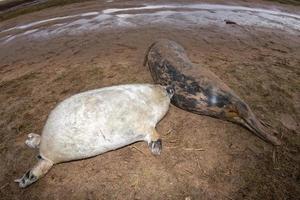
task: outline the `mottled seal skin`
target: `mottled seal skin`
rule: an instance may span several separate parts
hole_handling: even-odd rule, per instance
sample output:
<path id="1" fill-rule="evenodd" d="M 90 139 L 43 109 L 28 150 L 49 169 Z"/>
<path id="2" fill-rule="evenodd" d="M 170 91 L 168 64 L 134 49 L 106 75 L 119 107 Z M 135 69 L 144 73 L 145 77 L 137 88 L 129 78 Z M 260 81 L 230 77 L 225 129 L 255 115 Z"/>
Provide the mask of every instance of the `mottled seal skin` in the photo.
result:
<path id="1" fill-rule="evenodd" d="M 172 90 L 160 85 L 142 84 L 132 84 L 130 85 L 121 85 L 92 90 L 77 94 L 68 98 L 56 106 L 49 115 L 41 135 L 32 133 L 28 135 L 27 145 L 32 148 L 39 148 L 38 162 L 19 179 L 15 180 L 21 188 L 29 186 L 47 173 L 53 165 L 64 162 L 92 157 L 106 152 L 120 148 L 138 141 L 146 141 L 152 153 L 156 155 L 160 154 L 162 147 L 162 141 L 155 128 L 157 123 L 162 119 L 167 112 L 170 104 L 170 99 L 173 95 Z"/>
<path id="2" fill-rule="evenodd" d="M 255 116 L 248 105 L 239 97 L 221 80 L 212 72 L 200 66 L 192 64 L 192 63 L 187 56 L 183 47 L 173 41 L 163 39 L 152 44 L 147 51 L 144 64 L 149 67 L 152 77 L 156 83 L 173 88 L 175 92 L 171 100 L 171 103 L 178 107 L 188 111 L 202 115 L 206 115 L 225 120 L 240 124 L 247 128 L 262 139 L 274 145 L 279 145 L 281 144 L 280 140 L 268 132 L 265 126 Z"/>

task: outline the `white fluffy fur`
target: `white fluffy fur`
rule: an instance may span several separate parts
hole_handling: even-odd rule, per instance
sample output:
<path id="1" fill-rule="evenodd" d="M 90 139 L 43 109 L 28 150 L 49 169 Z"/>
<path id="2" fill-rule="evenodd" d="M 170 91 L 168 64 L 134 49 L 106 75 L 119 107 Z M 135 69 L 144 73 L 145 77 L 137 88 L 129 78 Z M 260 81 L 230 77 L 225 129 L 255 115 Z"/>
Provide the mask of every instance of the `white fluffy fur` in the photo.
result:
<path id="1" fill-rule="evenodd" d="M 53 164 L 61 162 L 85 158 L 97 155 L 112 150 L 116 149 L 135 142 L 143 140 L 149 142 L 152 133 L 157 123 L 161 120 L 168 110 L 170 99 L 164 87 L 156 85 L 144 84 L 136 84 L 132 85 L 122 85 L 93 90 L 74 95 L 60 103 L 50 114 L 42 132 L 40 147 L 40 155 L 45 159 L 52 161 Z"/>

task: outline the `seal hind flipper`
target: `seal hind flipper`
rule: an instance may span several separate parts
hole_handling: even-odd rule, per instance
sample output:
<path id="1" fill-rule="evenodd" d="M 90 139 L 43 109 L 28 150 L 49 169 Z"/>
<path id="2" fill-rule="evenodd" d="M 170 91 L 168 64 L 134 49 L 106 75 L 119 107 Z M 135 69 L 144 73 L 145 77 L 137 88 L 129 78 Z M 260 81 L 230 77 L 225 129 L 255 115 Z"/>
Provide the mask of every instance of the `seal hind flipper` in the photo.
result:
<path id="1" fill-rule="evenodd" d="M 31 169 L 26 172 L 20 179 L 16 179 L 15 182 L 19 183 L 19 187 L 22 188 L 24 188 L 30 185 L 35 182 L 40 178 L 44 176 L 51 168 L 53 166 L 53 162 L 52 162 L 49 160 L 44 159 L 41 157 L 38 161 L 38 163 Z"/>
<path id="2" fill-rule="evenodd" d="M 240 123 L 246 127 L 255 134 L 262 139 L 267 142 L 271 142 L 272 144 L 277 146 L 282 144 L 281 143 L 280 140 L 273 135 L 268 132 L 273 132 L 274 134 L 274 131 L 270 130 L 270 127 L 268 128 L 259 120 L 256 118 L 250 107 L 243 102 L 240 102 L 236 105 L 240 105 L 238 107 L 239 116 L 240 116 L 242 120 Z"/>
<path id="3" fill-rule="evenodd" d="M 280 145 L 281 141 L 271 134 L 266 129 L 255 116 L 247 104 L 236 95 L 234 91 L 230 89 L 227 85 L 212 72 L 200 66 L 193 65 L 189 59 L 183 47 L 173 41 L 163 39 L 153 43 L 148 49 L 144 65 L 149 67 L 153 80 L 157 83 L 166 86 L 172 86 L 174 89 L 174 94 L 171 103 L 178 107 L 191 112 L 203 115 L 206 115 L 225 120 L 240 124 L 247 128 L 262 139 L 274 145 Z"/>

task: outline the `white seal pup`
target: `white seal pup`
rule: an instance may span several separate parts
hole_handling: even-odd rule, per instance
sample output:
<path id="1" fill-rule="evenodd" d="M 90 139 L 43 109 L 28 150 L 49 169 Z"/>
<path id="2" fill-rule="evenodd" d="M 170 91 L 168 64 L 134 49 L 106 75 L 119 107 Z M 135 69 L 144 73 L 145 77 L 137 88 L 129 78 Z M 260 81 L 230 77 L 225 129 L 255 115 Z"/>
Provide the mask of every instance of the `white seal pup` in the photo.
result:
<path id="1" fill-rule="evenodd" d="M 53 165 L 58 163 L 86 158 L 98 155 L 108 151 L 114 150 L 138 141 L 146 141 L 152 153 L 156 155 L 160 154 L 162 147 L 162 142 L 159 135 L 155 129 L 157 123 L 162 119 L 169 109 L 170 99 L 173 94 L 173 90 L 160 85 L 142 84 L 133 84 L 131 85 L 122 85 L 109 87 L 88 91 L 74 95 L 61 102 L 50 114 L 43 129 L 41 136 L 32 133 L 28 135 L 27 146 L 34 148 L 39 147 L 38 163 L 21 178 L 16 180 L 21 188 L 28 186 L 46 174 Z"/>

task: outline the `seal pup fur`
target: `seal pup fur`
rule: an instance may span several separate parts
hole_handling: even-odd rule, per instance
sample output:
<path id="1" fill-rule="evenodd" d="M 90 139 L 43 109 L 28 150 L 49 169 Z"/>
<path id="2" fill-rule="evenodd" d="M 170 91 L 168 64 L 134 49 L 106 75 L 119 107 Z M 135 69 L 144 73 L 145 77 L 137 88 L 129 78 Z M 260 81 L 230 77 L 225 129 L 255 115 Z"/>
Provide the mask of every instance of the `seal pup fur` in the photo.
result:
<path id="1" fill-rule="evenodd" d="M 172 90 L 160 85 L 142 84 L 134 84 L 130 85 L 122 85 L 109 87 L 83 92 L 70 97 L 58 104 L 51 112 L 43 129 L 41 136 L 31 133 L 25 143 L 30 147 L 35 148 L 39 147 L 39 154 L 37 164 L 20 178 L 14 181 L 19 182 L 19 187 L 24 188 L 36 181 L 47 173 L 54 164 L 96 156 L 105 152 L 117 149 L 138 141 L 146 141 L 152 153 L 156 155 L 160 155 L 162 148 L 162 141 L 155 128 L 157 123 L 162 119 L 169 109 L 170 99 L 173 95 Z"/>
<path id="2" fill-rule="evenodd" d="M 171 100 L 172 104 L 182 109 L 202 115 L 206 115 L 217 118 L 233 122 L 241 125 L 247 128 L 262 139 L 274 145 L 279 145 L 281 144 L 280 140 L 273 135 L 269 133 L 264 123 L 258 120 L 247 104 L 232 90 L 212 72 L 200 66 L 192 64 L 182 46 L 173 41 L 162 39 L 152 44 L 146 53 L 144 65 L 148 66 L 155 83 L 173 88 L 175 92 L 173 97 Z"/>

